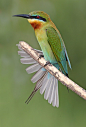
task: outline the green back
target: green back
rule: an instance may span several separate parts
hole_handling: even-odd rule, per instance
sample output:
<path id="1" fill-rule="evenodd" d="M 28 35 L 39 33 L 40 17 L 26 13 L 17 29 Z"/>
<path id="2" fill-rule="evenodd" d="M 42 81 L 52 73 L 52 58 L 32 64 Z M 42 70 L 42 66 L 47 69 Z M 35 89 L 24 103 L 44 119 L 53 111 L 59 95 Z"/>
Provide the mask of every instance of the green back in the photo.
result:
<path id="1" fill-rule="evenodd" d="M 67 53 L 64 43 L 61 36 L 59 32 L 52 27 L 47 27 L 46 31 L 48 39 L 48 42 L 52 50 L 58 64 L 64 74 L 67 75 L 68 73 L 67 68 L 67 64 L 66 59 L 69 63 L 70 65 L 70 63 Z M 70 66 L 71 68 L 71 65 Z"/>

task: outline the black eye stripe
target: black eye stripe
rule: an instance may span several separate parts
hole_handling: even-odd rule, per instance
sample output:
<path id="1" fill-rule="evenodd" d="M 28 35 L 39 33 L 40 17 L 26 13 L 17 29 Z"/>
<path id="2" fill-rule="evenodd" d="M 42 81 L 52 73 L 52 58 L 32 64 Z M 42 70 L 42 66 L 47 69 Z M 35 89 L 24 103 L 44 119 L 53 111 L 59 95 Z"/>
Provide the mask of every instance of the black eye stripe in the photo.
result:
<path id="1" fill-rule="evenodd" d="M 39 19 L 38 16 L 30 16 L 31 19 L 38 19 L 42 20 L 46 22 L 46 19 L 40 16 L 39 15 Z"/>

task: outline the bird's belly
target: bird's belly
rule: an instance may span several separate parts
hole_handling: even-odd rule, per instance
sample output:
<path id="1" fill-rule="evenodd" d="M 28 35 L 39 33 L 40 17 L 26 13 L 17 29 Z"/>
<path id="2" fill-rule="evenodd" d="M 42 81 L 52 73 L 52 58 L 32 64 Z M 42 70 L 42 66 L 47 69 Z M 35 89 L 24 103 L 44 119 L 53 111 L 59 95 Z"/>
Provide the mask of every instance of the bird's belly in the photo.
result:
<path id="1" fill-rule="evenodd" d="M 48 61 L 53 64 L 53 63 L 57 63 L 57 62 L 51 48 L 47 40 L 46 32 L 41 31 L 41 33 L 36 36 L 40 46 L 43 52 L 44 57 L 46 61 Z"/>
<path id="2" fill-rule="evenodd" d="M 52 51 L 50 47 L 51 46 L 46 45 L 42 45 L 44 46 L 40 45 L 43 52 L 43 53 L 45 60 L 46 60 L 53 64 L 54 63 L 56 63 L 56 60 Z"/>
<path id="3" fill-rule="evenodd" d="M 46 61 L 48 61 L 53 64 L 53 63 L 57 63 L 57 62 L 51 48 L 48 42 L 48 39 L 46 33 L 46 29 L 40 29 L 42 30 L 39 29 L 35 31 L 35 34 L 37 39 L 42 51 L 43 51 L 43 54 Z"/>

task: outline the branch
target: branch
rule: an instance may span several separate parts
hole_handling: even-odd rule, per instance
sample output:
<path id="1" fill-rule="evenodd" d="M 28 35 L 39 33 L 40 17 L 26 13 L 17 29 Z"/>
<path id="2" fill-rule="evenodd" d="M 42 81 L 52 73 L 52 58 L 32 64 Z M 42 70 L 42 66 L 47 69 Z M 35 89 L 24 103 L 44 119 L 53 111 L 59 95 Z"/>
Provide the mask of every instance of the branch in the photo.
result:
<path id="1" fill-rule="evenodd" d="M 51 64 L 46 65 L 46 61 L 47 62 L 43 57 L 39 58 L 39 55 L 37 51 L 36 51 L 30 46 L 26 43 L 26 42 L 22 41 L 18 43 L 20 44 L 22 49 L 27 53 L 36 61 L 42 66 L 50 73 L 56 78 L 64 85 L 73 91 L 78 95 L 84 99 L 86 100 L 86 90 L 81 87 L 67 77 L 63 74 L 55 67 Z"/>

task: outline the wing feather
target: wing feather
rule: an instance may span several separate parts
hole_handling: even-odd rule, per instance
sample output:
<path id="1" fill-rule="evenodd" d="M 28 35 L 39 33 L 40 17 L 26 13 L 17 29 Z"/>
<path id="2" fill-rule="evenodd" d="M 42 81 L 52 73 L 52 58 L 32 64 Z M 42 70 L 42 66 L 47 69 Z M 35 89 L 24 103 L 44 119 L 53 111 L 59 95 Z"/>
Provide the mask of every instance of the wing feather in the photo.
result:
<path id="1" fill-rule="evenodd" d="M 68 74 L 67 68 L 67 64 L 66 59 L 67 58 L 68 63 L 71 69 L 71 66 L 67 53 L 63 40 L 59 32 L 52 27 L 48 27 L 46 30 L 46 33 L 48 38 L 48 42 L 56 59 L 57 62 L 62 71 L 65 75 Z"/>

